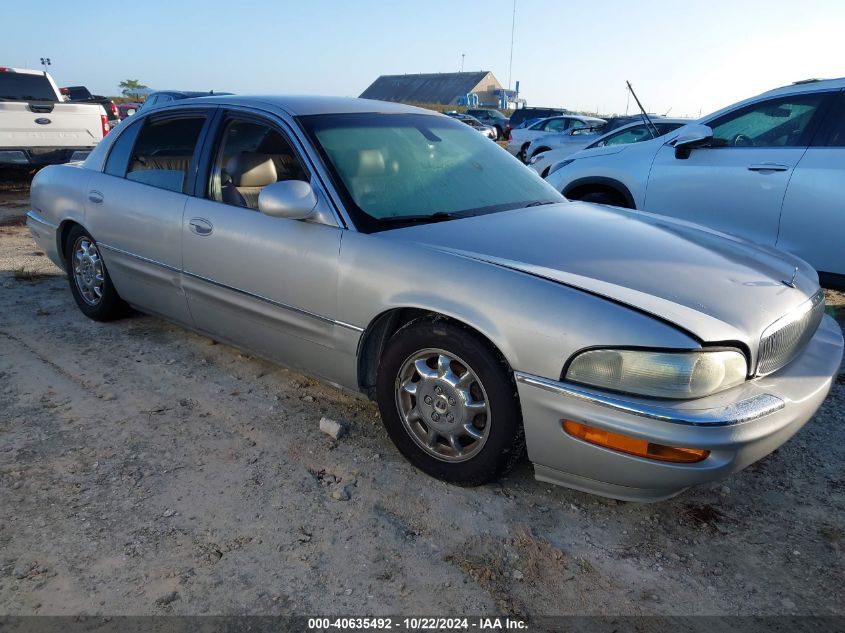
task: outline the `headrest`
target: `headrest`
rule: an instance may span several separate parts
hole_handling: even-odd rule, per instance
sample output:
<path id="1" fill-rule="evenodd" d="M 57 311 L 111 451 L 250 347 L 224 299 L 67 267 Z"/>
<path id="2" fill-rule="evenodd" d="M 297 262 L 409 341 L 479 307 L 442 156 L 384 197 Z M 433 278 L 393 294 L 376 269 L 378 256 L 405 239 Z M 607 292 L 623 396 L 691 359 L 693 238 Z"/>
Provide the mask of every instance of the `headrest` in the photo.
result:
<path id="1" fill-rule="evenodd" d="M 358 160 L 356 172 L 356 176 L 361 177 L 371 177 L 384 175 L 385 169 L 385 162 L 384 157 L 381 151 L 377 149 L 367 149 L 358 151 Z"/>
<path id="2" fill-rule="evenodd" d="M 277 172 L 272 158 L 264 154 L 249 152 L 241 152 L 228 160 L 226 170 L 232 179 L 232 184 L 236 187 L 262 187 L 277 182 Z"/>

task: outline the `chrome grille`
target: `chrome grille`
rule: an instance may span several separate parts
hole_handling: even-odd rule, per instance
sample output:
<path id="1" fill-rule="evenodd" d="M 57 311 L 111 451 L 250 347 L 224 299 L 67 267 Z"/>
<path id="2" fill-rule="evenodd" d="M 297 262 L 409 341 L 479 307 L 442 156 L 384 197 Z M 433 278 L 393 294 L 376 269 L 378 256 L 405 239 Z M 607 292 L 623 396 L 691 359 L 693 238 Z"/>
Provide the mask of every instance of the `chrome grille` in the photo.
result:
<path id="1" fill-rule="evenodd" d="M 773 373 L 788 364 L 805 346 L 814 335 L 823 317 L 825 308 L 824 291 L 820 291 L 792 312 L 777 320 L 765 330 L 761 338 L 758 354 L 757 376 Z"/>

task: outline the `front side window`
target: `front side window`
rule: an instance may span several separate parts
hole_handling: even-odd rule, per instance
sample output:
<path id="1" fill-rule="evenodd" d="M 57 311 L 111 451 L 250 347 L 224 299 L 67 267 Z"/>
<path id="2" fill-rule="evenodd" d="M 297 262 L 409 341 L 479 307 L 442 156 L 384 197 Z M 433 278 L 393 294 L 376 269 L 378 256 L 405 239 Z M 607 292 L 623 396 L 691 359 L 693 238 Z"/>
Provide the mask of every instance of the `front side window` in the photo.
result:
<path id="1" fill-rule="evenodd" d="M 205 121 L 205 116 L 180 116 L 163 119 L 157 118 L 149 118 L 144 122 L 132 151 L 125 176 L 129 180 L 172 191 L 183 192 L 198 140 Z"/>
<path id="2" fill-rule="evenodd" d="M 652 138 L 652 136 L 647 126 L 643 124 L 624 130 L 612 135 L 602 142 L 601 146 L 617 145 L 622 144 L 633 143 Z"/>
<path id="3" fill-rule="evenodd" d="M 320 152 L 358 228 L 363 231 L 375 231 L 404 224 L 435 221 L 515 209 L 529 205 L 564 201 L 563 197 L 536 174 L 483 136 L 452 119 L 432 115 L 363 113 L 307 116 L 299 119 Z"/>
<path id="4" fill-rule="evenodd" d="M 810 125 L 824 97 L 822 93 L 815 93 L 772 99 L 745 107 L 716 119 L 709 125 L 714 131 L 712 147 L 800 147 L 809 145 Z"/>
<path id="5" fill-rule="evenodd" d="M 309 180 L 305 169 L 287 139 L 275 127 L 252 120 L 235 120 L 226 123 L 216 156 L 208 193 L 210 199 L 245 208 L 258 209 L 258 197 L 262 189 L 272 183 L 287 180 Z"/>
<path id="6" fill-rule="evenodd" d="M 548 121 L 545 128 L 547 131 L 554 132 L 562 131 L 567 130 L 571 122 L 571 119 L 553 119 Z"/>
<path id="7" fill-rule="evenodd" d="M 836 97 L 836 99 L 822 123 L 818 132 L 813 140 L 813 146 L 840 147 L 845 147 L 845 92 L 840 92 Z"/>

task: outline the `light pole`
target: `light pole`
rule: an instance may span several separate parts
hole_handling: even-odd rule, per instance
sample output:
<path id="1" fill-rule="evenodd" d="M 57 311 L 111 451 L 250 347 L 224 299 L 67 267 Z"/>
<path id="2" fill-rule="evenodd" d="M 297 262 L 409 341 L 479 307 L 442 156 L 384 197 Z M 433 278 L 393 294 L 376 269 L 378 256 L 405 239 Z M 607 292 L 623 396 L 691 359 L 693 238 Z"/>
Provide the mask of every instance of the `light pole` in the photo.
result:
<path id="1" fill-rule="evenodd" d="M 51 66 L 51 62 L 50 58 L 46 57 L 43 57 L 39 59 L 44 71 L 45 76 L 47 73 L 47 66 Z"/>
<path id="2" fill-rule="evenodd" d="M 461 72 L 465 71 L 464 70 L 464 61 L 465 55 L 466 54 L 462 53 L 461 58 L 462 58 L 461 63 Z"/>
<path id="3" fill-rule="evenodd" d="M 510 54 L 509 66 L 508 85 L 508 90 L 511 90 L 512 71 L 513 51 L 514 42 L 515 22 L 516 4 L 516 0 L 514 0 L 513 4 L 512 27 L 511 41 Z"/>

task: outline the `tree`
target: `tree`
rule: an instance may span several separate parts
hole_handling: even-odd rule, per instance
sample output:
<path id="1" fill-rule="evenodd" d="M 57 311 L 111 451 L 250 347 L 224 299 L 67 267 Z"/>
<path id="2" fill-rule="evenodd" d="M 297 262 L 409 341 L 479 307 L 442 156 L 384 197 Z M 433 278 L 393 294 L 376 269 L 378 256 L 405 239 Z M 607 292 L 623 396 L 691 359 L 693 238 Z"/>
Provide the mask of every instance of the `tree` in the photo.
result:
<path id="1" fill-rule="evenodd" d="M 139 101 L 141 96 L 141 91 L 147 89 L 146 85 L 142 84 L 136 79 L 128 79 L 120 82 L 119 86 L 122 90 L 123 95 L 136 101 Z"/>

